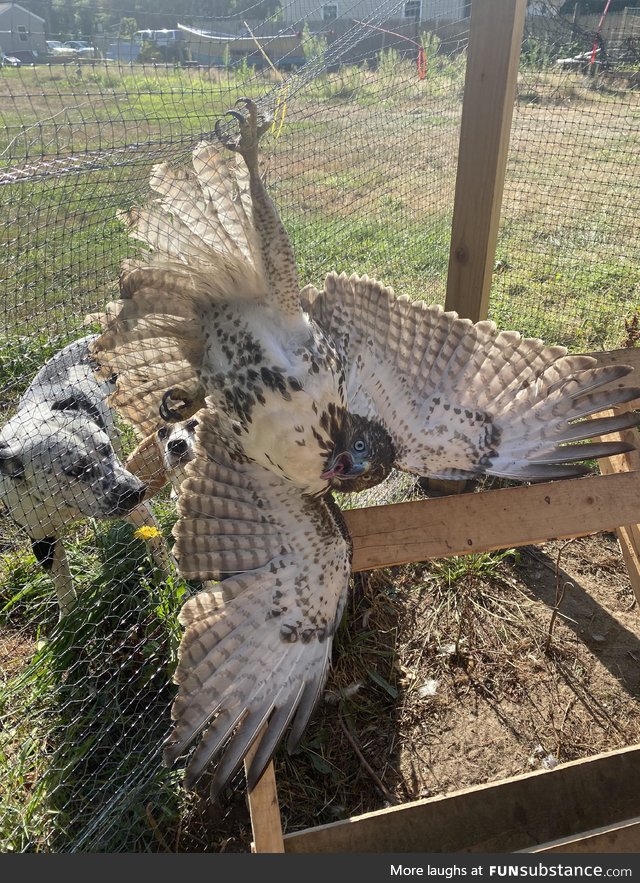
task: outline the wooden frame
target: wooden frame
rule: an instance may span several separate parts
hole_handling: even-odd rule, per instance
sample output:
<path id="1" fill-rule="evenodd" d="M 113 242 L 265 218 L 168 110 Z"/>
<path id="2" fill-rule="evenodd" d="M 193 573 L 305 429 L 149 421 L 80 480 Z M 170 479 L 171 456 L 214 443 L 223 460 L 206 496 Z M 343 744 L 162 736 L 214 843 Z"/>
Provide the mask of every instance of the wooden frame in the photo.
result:
<path id="1" fill-rule="evenodd" d="M 284 837 L 285 853 L 401 853 L 555 851 L 582 851 L 571 847 L 590 837 L 597 851 L 640 851 L 640 827 L 637 816 L 640 800 L 636 789 L 640 774 L 640 747 L 636 746 L 564 764 L 549 771 L 538 771 L 505 779 L 497 783 L 467 788 L 445 796 L 421 800 L 289 834 Z M 610 834 L 609 844 L 616 849 L 606 849 L 605 832 Z"/>
<path id="2" fill-rule="evenodd" d="M 469 40 L 467 58 L 447 287 L 445 307 L 477 322 L 487 316 L 505 173 L 519 59 L 527 4 L 526 0 L 472 0 Z"/>
<path id="3" fill-rule="evenodd" d="M 496 783 L 296 832 L 283 838 L 272 764 L 249 797 L 255 852 L 503 852 L 507 851 L 574 852 L 640 851 L 640 795 L 636 792 L 640 769 L 640 745 Z M 616 529 L 636 597 L 640 604 L 640 526 L 636 524 L 640 503 L 640 450 L 605 461 L 600 476 L 355 510 L 343 512 L 354 546 L 353 571 L 519 546 Z M 527 0 L 472 0 L 470 29 L 447 287 L 446 307 L 476 321 L 487 317 L 519 58 Z M 594 354 L 601 363 L 626 363 L 640 369 L 640 349 Z M 636 446 L 640 439 L 637 430 L 628 430 L 628 437 Z"/>

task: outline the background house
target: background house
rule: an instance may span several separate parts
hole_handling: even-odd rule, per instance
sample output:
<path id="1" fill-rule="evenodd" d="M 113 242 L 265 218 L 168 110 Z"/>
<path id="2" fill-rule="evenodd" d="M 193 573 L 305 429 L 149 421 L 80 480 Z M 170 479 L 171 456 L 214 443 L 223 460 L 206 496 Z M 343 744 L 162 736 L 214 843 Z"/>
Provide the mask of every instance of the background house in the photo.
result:
<path id="1" fill-rule="evenodd" d="M 382 3 L 377 0 L 361 0 L 357 3 L 350 0 L 334 0 L 322 3 L 317 0 L 296 0 L 285 5 L 283 9 L 284 22 L 291 23 L 303 20 L 321 20 L 326 22 L 346 17 L 350 19 L 366 19 L 375 14 L 379 19 L 388 10 L 388 20 L 404 20 L 408 22 L 443 21 L 458 21 L 469 16 L 470 0 L 405 0 L 401 3 L 391 0 Z"/>
<path id="2" fill-rule="evenodd" d="M 30 50 L 44 55 L 46 51 L 45 38 L 45 19 L 33 13 L 16 3 L 0 3 L 0 46 L 6 54 L 13 54 L 22 50 Z"/>

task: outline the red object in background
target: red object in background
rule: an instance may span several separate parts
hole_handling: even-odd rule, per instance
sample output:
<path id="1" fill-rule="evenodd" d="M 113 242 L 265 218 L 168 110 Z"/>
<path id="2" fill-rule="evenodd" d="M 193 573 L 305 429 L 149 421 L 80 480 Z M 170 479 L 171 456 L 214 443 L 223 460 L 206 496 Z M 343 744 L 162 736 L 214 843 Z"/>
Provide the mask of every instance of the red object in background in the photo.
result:
<path id="1" fill-rule="evenodd" d="M 423 46 L 419 46 L 417 62 L 418 68 L 418 75 L 420 80 L 425 79 L 427 70 L 426 54 Z"/>
<path id="2" fill-rule="evenodd" d="M 601 41 L 600 35 L 602 27 L 610 6 L 612 0 L 607 0 L 605 7 L 599 22 L 593 46 L 590 60 L 590 64 L 593 65 L 596 58 L 596 53 Z"/>

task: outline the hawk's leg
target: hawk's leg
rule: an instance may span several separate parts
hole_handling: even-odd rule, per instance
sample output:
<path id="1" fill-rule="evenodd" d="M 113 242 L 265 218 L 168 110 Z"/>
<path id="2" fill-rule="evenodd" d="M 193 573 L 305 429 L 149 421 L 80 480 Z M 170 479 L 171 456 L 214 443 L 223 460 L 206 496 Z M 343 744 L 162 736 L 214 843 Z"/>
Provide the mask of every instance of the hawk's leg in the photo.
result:
<path id="1" fill-rule="evenodd" d="M 233 117 L 238 122 L 239 136 L 235 137 L 222 133 L 219 120 L 215 125 L 215 132 L 220 141 L 229 149 L 241 154 L 252 176 L 258 174 L 259 140 L 271 125 L 272 119 L 259 115 L 256 103 L 250 98 L 239 98 L 235 105 L 243 105 L 246 109 L 246 113 L 233 109 L 228 110 L 226 115 Z"/>
<path id="2" fill-rule="evenodd" d="M 267 191 L 259 170 L 259 140 L 271 124 L 271 120 L 260 115 L 256 103 L 248 98 L 240 98 L 235 104 L 244 106 L 244 110 L 231 109 L 226 113 L 237 121 L 240 134 L 235 137 L 222 132 L 220 121 L 216 122 L 215 131 L 218 138 L 227 148 L 238 153 L 243 157 L 249 172 L 254 226 L 259 239 L 265 275 L 269 288 L 269 300 L 282 313 L 298 317 L 301 312 L 299 293 L 300 289 L 294 253 L 288 236 L 278 212 Z"/>

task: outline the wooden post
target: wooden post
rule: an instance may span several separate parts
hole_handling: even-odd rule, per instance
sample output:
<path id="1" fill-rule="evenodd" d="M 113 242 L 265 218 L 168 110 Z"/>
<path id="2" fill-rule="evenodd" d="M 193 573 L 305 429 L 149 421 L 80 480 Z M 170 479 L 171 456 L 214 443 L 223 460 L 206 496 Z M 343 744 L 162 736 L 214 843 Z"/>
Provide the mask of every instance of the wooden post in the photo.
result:
<path id="1" fill-rule="evenodd" d="M 616 533 L 621 549 L 631 584 L 637 601 L 640 606 L 640 523 L 629 523 L 622 526 L 616 527 Z M 640 471 L 640 436 L 636 428 L 631 428 L 618 433 L 606 436 L 607 440 L 621 440 L 633 445 L 635 450 L 609 458 L 604 458 L 599 461 L 599 467 L 602 474 L 607 475 Z M 617 413 L 631 409 L 637 402 L 622 406 L 615 410 L 607 411 L 598 416 L 612 416 Z"/>
<path id="2" fill-rule="evenodd" d="M 248 799 L 253 836 L 252 853 L 284 853 L 284 846 L 280 812 L 276 786 L 275 769 L 271 761 L 253 790 L 248 792 Z M 244 764 L 246 773 L 260 741 L 263 730 L 247 754 Z"/>
<path id="3" fill-rule="evenodd" d="M 486 318 L 488 306 L 516 85 L 527 0 L 472 0 L 469 41 L 464 93 L 446 300 L 445 307 L 475 321 Z"/>
<path id="4" fill-rule="evenodd" d="M 454 207 L 445 308 L 476 322 L 487 317 L 516 84 L 527 0 L 472 0 Z M 427 492 L 434 494 L 463 493 L 468 482 L 428 479 L 426 483 Z"/>

